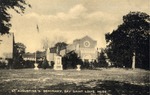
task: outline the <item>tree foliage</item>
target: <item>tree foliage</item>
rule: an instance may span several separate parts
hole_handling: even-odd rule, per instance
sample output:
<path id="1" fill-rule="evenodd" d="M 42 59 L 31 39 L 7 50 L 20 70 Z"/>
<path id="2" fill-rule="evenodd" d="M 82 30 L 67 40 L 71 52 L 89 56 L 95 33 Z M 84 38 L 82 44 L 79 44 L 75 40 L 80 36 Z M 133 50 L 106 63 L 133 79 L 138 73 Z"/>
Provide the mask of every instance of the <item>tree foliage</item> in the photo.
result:
<path id="1" fill-rule="evenodd" d="M 63 55 L 62 61 L 64 69 L 70 68 L 74 68 L 73 69 L 77 67 L 75 66 L 79 64 L 82 65 L 82 60 L 78 57 L 77 53 L 76 53 L 73 51 L 72 51 L 68 53 L 64 56 Z"/>
<path id="2" fill-rule="evenodd" d="M 45 59 L 47 58 L 44 58 L 42 64 L 42 68 L 44 69 L 48 68 L 49 65 L 47 60 Z"/>
<path id="3" fill-rule="evenodd" d="M 23 43 L 17 42 L 19 43 L 15 43 L 14 46 L 14 51 L 13 64 L 12 63 L 13 67 L 14 68 L 19 68 L 23 67 L 23 60 L 22 56 L 25 52 L 26 47 Z"/>
<path id="4" fill-rule="evenodd" d="M 25 53 L 26 46 L 22 43 L 18 42 L 19 43 L 15 43 L 14 48 L 16 49 L 17 53 L 21 54 L 21 55 Z"/>
<path id="5" fill-rule="evenodd" d="M 64 49 L 66 49 L 67 45 L 67 43 L 63 42 L 60 42 L 56 43 L 54 47 L 56 48 L 58 54 L 60 54 L 60 51 Z"/>
<path id="6" fill-rule="evenodd" d="M 42 38 L 41 44 L 44 50 L 45 50 L 51 46 L 49 45 L 50 43 L 49 39 L 47 37 L 43 39 Z"/>
<path id="7" fill-rule="evenodd" d="M 98 67 L 108 67 L 108 64 L 106 60 L 107 60 L 106 54 L 104 50 L 102 49 L 99 56 L 98 57 Z"/>
<path id="8" fill-rule="evenodd" d="M 24 13 L 25 7 L 27 6 L 31 7 L 28 3 L 27 4 L 25 0 L 0 0 L 0 32 L 1 34 L 8 33 L 9 33 L 9 30 L 11 26 L 10 19 L 11 19 L 11 15 L 9 14 L 7 10 L 9 9 L 13 9 L 14 10 L 18 13 L 21 14 L 19 13 Z"/>
<path id="9" fill-rule="evenodd" d="M 123 17 L 123 22 L 122 24 L 118 26 L 118 28 L 111 33 L 108 33 L 105 35 L 106 39 L 107 44 L 108 42 L 107 49 L 107 54 L 111 62 L 114 63 L 115 66 L 118 66 L 123 67 L 121 66 L 131 67 L 132 61 L 132 57 L 134 52 L 136 55 L 136 67 L 145 68 L 145 69 L 149 69 L 149 39 L 150 33 L 149 35 L 150 29 L 150 17 L 148 14 L 141 12 L 131 12 L 124 16 Z"/>

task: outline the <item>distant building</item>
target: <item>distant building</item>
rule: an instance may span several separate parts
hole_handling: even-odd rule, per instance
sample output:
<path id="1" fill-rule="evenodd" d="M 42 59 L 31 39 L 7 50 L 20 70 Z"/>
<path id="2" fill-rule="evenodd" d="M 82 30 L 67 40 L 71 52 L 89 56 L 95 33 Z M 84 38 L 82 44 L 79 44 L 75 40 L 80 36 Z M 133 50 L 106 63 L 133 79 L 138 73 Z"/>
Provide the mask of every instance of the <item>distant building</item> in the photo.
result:
<path id="1" fill-rule="evenodd" d="M 46 56 L 46 52 L 44 51 L 37 51 L 36 53 L 36 57 L 37 61 L 43 61 L 43 58 L 47 57 Z"/>
<path id="2" fill-rule="evenodd" d="M 98 53 L 97 48 L 97 41 L 94 40 L 88 36 L 87 36 L 83 37 L 84 38 L 74 40 L 72 44 L 69 45 L 65 48 L 61 50 L 60 49 L 59 55 L 62 56 L 63 56 L 67 53 L 72 52 L 70 51 L 74 51 L 78 54 L 78 58 L 79 56 L 83 61 L 87 61 L 89 62 L 97 60 Z M 55 54 L 56 56 L 57 54 L 57 48 L 53 47 L 49 49 L 49 47 L 46 52 L 46 57 L 49 62 L 54 61 Z"/>
<path id="3" fill-rule="evenodd" d="M 22 55 L 23 59 L 23 60 L 28 61 L 36 61 L 34 60 L 38 61 L 42 61 L 45 56 L 46 58 L 46 54 L 44 50 L 43 52 L 41 51 L 37 51 L 35 55 L 35 53 L 29 53 L 29 52 Z M 35 60 L 35 58 L 36 58 L 36 59 Z"/>
<path id="4" fill-rule="evenodd" d="M 87 36 L 83 37 L 84 38 L 74 40 L 72 44 L 68 45 L 66 51 L 67 53 L 71 51 L 75 51 L 82 60 L 83 61 L 88 61 L 89 62 L 97 60 L 97 55 L 98 57 L 97 53 L 98 55 L 97 50 L 97 41 L 94 40 L 88 36 Z"/>
<path id="5" fill-rule="evenodd" d="M 35 61 L 35 53 L 28 53 L 30 52 L 23 54 L 22 56 L 23 60 L 28 61 Z"/>
<path id="6" fill-rule="evenodd" d="M 0 60 L 3 59 L 7 59 L 12 60 L 13 58 L 13 53 L 14 39 L 14 34 L 12 33 L 8 33 L 10 34 L 5 34 L 1 35 L 0 33 Z"/>

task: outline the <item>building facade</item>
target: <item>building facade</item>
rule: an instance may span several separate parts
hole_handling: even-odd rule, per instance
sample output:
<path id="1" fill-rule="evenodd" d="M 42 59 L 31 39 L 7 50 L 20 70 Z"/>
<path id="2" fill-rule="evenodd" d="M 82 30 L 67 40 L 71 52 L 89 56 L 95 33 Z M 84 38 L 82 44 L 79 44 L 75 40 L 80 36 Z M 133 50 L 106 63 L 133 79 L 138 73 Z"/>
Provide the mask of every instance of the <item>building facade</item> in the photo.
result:
<path id="1" fill-rule="evenodd" d="M 33 53 L 29 53 L 29 52 L 22 55 L 23 60 L 28 61 L 43 61 L 43 58 L 47 56 L 46 55 L 45 51 L 37 51 Z"/>
<path id="2" fill-rule="evenodd" d="M 78 54 L 78 58 L 79 56 L 82 60 L 83 61 L 88 61 L 89 62 L 97 60 L 97 55 L 98 57 L 97 52 L 97 41 L 93 40 L 91 37 L 87 36 L 83 37 L 84 38 L 74 40 L 72 44 L 68 45 L 66 51 L 67 53 L 73 51 L 74 51 Z"/>
<path id="3" fill-rule="evenodd" d="M 81 61 L 86 61 L 90 62 L 93 61 L 97 61 L 98 56 L 97 45 L 97 41 L 93 40 L 91 37 L 87 36 L 83 37 L 84 38 L 74 40 L 72 44 L 70 44 L 64 49 L 60 50 L 60 52 L 61 53 L 57 54 L 57 48 L 53 47 L 52 48 L 48 48 L 46 52 L 46 58 L 49 62 L 54 61 L 54 57 L 57 55 L 60 55 L 62 57 L 68 53 L 74 51 L 76 54 L 77 52 L 78 57 L 79 57 L 83 60 Z"/>
<path id="4" fill-rule="evenodd" d="M 14 39 L 14 34 L 12 33 L 8 33 L 10 34 L 5 34 L 1 35 L 0 33 L 0 59 L 13 59 L 13 53 Z"/>

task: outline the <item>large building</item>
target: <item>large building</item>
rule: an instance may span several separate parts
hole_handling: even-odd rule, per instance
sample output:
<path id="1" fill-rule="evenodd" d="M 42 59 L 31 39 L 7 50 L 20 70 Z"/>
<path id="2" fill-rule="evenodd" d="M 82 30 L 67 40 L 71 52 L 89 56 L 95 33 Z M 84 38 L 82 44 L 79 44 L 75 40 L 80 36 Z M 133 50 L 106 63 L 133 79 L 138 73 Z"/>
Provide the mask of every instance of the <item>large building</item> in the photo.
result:
<path id="1" fill-rule="evenodd" d="M 89 62 L 97 60 L 97 41 L 94 40 L 88 36 L 87 36 L 83 37 L 84 38 L 74 40 L 72 44 L 68 45 L 66 51 L 67 53 L 73 51 L 75 51 L 82 60 L 83 61 L 88 61 Z"/>
<path id="2" fill-rule="evenodd" d="M 97 49 L 97 41 L 94 40 L 88 36 L 87 36 L 83 37 L 84 38 L 74 40 L 72 44 L 69 44 L 66 48 L 62 49 L 61 49 L 59 54 L 57 54 L 57 48 L 53 47 L 49 49 L 49 47 L 46 52 L 46 57 L 49 62 L 54 61 L 54 57 L 57 55 L 59 55 L 63 57 L 65 54 L 73 51 L 78 54 L 78 58 L 79 57 L 83 60 L 81 61 L 86 61 L 90 62 L 93 61 L 97 61 L 98 52 Z"/>
<path id="3" fill-rule="evenodd" d="M 12 33 L 8 33 L 10 34 L 5 34 L 1 35 L 0 33 L 0 59 L 13 59 L 13 53 L 14 39 L 14 34 Z"/>

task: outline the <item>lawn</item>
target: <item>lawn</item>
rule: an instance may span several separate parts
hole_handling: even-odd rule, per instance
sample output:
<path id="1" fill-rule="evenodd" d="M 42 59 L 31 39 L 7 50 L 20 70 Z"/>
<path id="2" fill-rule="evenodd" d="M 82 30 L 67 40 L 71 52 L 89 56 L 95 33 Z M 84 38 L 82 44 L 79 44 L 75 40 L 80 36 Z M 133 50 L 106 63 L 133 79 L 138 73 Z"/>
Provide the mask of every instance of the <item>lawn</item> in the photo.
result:
<path id="1" fill-rule="evenodd" d="M 0 94 L 3 95 L 32 95 L 61 95 L 65 94 L 70 95 L 74 94 L 81 95 L 85 94 L 88 95 L 122 95 L 120 94 L 129 95 L 149 95 L 149 76 L 150 72 L 145 70 L 140 69 L 130 70 L 132 69 L 127 69 L 111 68 L 107 69 L 103 68 L 104 69 L 90 70 L 85 70 L 77 71 L 74 69 L 60 71 L 56 71 L 51 69 L 45 69 L 47 70 L 41 69 L 37 70 L 31 69 L 14 69 L 10 70 L 2 69 L 0 71 Z"/>

